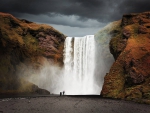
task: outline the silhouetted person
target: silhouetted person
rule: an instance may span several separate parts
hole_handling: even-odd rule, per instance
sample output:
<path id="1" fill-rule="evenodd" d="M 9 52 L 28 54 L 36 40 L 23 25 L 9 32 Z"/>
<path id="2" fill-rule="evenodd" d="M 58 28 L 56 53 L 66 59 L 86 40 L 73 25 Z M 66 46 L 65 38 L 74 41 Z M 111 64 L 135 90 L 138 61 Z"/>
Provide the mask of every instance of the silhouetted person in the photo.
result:
<path id="1" fill-rule="evenodd" d="M 60 92 L 60 96 L 62 96 L 62 92 Z"/>
<path id="2" fill-rule="evenodd" d="M 65 91 L 63 91 L 63 96 L 65 93 Z"/>

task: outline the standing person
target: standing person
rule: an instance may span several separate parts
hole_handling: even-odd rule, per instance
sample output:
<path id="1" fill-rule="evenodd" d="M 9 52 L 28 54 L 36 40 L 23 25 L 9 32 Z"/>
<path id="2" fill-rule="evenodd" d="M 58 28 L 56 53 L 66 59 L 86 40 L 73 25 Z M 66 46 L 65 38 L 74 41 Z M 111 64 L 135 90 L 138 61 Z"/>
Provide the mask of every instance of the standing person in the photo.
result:
<path id="1" fill-rule="evenodd" d="M 63 96 L 65 93 L 65 91 L 63 91 Z"/>

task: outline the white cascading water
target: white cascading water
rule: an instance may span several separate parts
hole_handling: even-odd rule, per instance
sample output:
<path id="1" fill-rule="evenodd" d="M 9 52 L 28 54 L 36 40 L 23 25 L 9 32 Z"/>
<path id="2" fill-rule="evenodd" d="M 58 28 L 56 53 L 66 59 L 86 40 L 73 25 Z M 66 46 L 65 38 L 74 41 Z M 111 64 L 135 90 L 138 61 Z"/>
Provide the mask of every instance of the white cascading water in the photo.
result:
<path id="1" fill-rule="evenodd" d="M 80 37 L 67 37 L 65 41 L 64 52 L 64 70 L 65 70 L 63 78 L 63 88 L 66 92 L 66 94 L 88 94 L 98 94 L 100 93 L 100 89 L 99 86 L 96 85 L 94 76 L 95 62 L 95 44 L 94 35 L 86 35 L 88 36 Z"/>
<path id="2" fill-rule="evenodd" d="M 109 49 L 109 39 L 111 38 L 106 39 L 103 43 L 103 39 L 101 39 L 101 35 L 104 35 L 100 33 L 100 34 L 93 36 L 95 35 L 89 35 L 82 37 L 67 37 L 65 41 L 64 48 L 64 67 L 63 69 L 56 65 L 46 60 L 45 61 L 43 67 L 38 71 L 37 72 L 32 69 L 28 69 L 25 73 L 23 68 L 23 71 L 21 72 L 21 76 L 23 72 L 25 76 L 28 75 L 31 75 L 25 78 L 25 79 L 39 86 L 39 87 L 47 90 L 54 94 L 58 94 L 64 90 L 65 90 L 65 94 L 70 95 L 74 95 L 95 94 L 99 95 L 101 91 L 103 84 L 105 74 L 109 71 L 110 67 L 114 61 L 113 56 L 110 54 Z M 109 37 L 107 34 L 106 37 L 108 36 Z"/>

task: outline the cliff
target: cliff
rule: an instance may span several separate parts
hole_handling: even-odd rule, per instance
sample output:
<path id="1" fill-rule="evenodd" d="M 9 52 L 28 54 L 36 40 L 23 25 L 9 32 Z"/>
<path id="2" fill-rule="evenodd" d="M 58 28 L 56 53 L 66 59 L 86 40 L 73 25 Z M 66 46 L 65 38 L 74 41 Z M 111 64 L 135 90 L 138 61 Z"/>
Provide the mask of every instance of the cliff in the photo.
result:
<path id="1" fill-rule="evenodd" d="M 106 75 L 104 79 L 104 84 L 102 89 L 101 94 L 104 97 L 119 98 L 129 100 L 133 100 L 139 102 L 146 103 L 150 103 L 150 12 L 143 12 L 145 13 L 123 15 L 123 17 L 120 23 L 118 21 L 117 27 L 113 28 L 112 29 L 109 33 L 112 39 L 111 40 L 109 45 L 110 49 L 110 51 L 113 55 L 115 59 L 115 61 L 112 66 L 110 70 Z"/>
<path id="2" fill-rule="evenodd" d="M 25 68 L 29 68 L 30 65 L 33 69 L 37 70 L 42 66 L 45 60 L 46 60 L 50 63 L 52 63 L 56 64 L 60 66 L 63 65 L 63 50 L 65 38 L 65 36 L 61 33 L 50 26 L 42 24 L 38 24 L 22 19 L 18 19 L 13 16 L 9 14 L 4 13 L 0 13 L 0 93 L 26 93 L 31 92 L 29 93 L 41 92 L 39 88 L 35 85 L 22 79 L 19 75 L 18 77 L 18 71 Z"/>

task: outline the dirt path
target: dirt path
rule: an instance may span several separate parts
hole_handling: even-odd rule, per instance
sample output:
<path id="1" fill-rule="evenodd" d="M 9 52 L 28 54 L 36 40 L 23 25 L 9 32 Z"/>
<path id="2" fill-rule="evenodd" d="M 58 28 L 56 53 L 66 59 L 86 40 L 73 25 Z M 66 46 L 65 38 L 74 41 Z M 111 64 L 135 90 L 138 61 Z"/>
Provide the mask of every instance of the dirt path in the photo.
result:
<path id="1" fill-rule="evenodd" d="M 140 104 L 132 102 L 119 100 L 104 99 L 100 98 L 83 97 L 79 97 L 61 96 L 63 97 L 55 96 L 51 96 L 47 97 L 30 97 L 32 98 L 27 97 L 23 98 L 24 97 L 18 98 L 10 98 L 0 99 L 0 113 L 150 113 L 150 105 Z"/>

